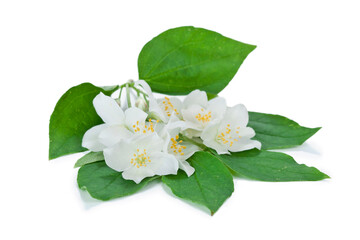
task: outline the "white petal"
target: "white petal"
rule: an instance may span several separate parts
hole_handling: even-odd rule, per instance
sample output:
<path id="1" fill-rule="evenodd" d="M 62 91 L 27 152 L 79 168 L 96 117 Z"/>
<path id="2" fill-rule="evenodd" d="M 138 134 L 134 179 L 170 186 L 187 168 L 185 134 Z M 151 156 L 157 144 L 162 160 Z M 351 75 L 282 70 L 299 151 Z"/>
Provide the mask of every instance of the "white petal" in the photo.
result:
<path id="1" fill-rule="evenodd" d="M 179 167 L 178 161 L 176 159 L 173 155 L 161 152 L 158 152 L 150 154 L 151 163 L 147 164 L 153 170 L 156 175 L 161 175 L 176 174 Z"/>
<path id="2" fill-rule="evenodd" d="M 128 180 L 132 180 L 139 184 L 144 178 L 154 176 L 155 174 L 153 170 L 148 167 L 140 167 L 138 168 L 134 166 L 132 166 L 132 167 L 126 170 L 122 173 L 123 178 Z"/>
<path id="3" fill-rule="evenodd" d="M 166 122 L 167 118 L 165 116 L 163 111 L 159 105 L 152 92 L 150 87 L 145 80 L 139 80 L 135 82 L 135 86 L 139 86 L 140 85 L 148 95 L 149 99 L 149 115 L 152 117 L 154 117 L 163 121 L 164 122 Z"/>
<path id="4" fill-rule="evenodd" d="M 216 137 L 218 133 L 220 122 L 218 121 L 214 121 L 214 122 L 209 124 L 203 131 L 200 136 L 202 140 L 215 140 Z"/>
<path id="5" fill-rule="evenodd" d="M 182 114 L 185 121 L 186 122 L 191 123 L 199 129 L 201 129 L 203 124 L 202 123 L 202 122 L 197 119 L 196 116 L 203 111 L 200 110 L 205 109 L 199 105 L 193 105 L 186 109 L 184 109 L 182 110 Z"/>
<path id="6" fill-rule="evenodd" d="M 131 158 L 133 158 L 133 155 L 136 151 L 133 144 L 129 143 L 128 141 L 122 140 L 121 141 L 112 147 L 104 149 L 104 155 L 106 164 L 111 168 L 115 170 L 120 172 L 128 169 L 132 166 L 131 162 Z"/>
<path id="7" fill-rule="evenodd" d="M 243 104 L 239 104 L 227 109 L 225 113 L 224 119 L 231 124 L 235 124 L 238 126 L 240 126 L 245 127 L 248 123 L 249 118 L 247 109 L 246 108 Z"/>
<path id="8" fill-rule="evenodd" d="M 106 146 L 99 141 L 99 134 L 109 126 L 106 124 L 100 124 L 102 125 L 98 125 L 91 128 L 84 134 L 82 141 L 82 146 L 94 152 L 102 151 L 105 147 Z"/>
<path id="9" fill-rule="evenodd" d="M 182 135 L 183 133 L 186 137 L 191 138 L 196 137 L 200 137 L 202 132 L 200 131 L 202 130 L 196 130 L 189 127 L 189 128 L 183 131 L 182 130 Z"/>
<path id="10" fill-rule="evenodd" d="M 219 154 L 229 154 L 229 152 L 226 145 L 221 144 L 214 140 L 205 140 L 203 143 L 204 145 L 213 149 Z"/>
<path id="11" fill-rule="evenodd" d="M 181 112 L 183 108 L 183 104 L 181 100 L 179 98 L 175 97 L 170 97 L 170 100 L 174 107 L 175 110 L 176 108 L 175 114 L 176 112 L 176 116 L 181 119 L 182 117 Z"/>
<path id="12" fill-rule="evenodd" d="M 184 170 L 188 177 L 190 177 L 195 171 L 195 169 L 186 161 L 179 161 L 179 168 L 183 170 Z"/>
<path id="13" fill-rule="evenodd" d="M 133 129 L 133 125 L 135 125 L 138 123 L 144 124 L 147 117 L 147 114 L 143 111 L 137 108 L 133 107 L 131 107 L 125 111 L 125 122 L 126 126 L 130 129 Z"/>
<path id="14" fill-rule="evenodd" d="M 159 152 L 163 149 L 164 143 L 163 139 L 156 133 L 155 132 L 150 134 L 145 135 L 141 135 L 137 137 L 134 138 L 133 143 L 135 145 L 139 148 L 146 149 L 146 150 L 149 154 L 153 152 Z"/>
<path id="15" fill-rule="evenodd" d="M 110 125 L 123 124 L 124 120 L 124 113 L 120 106 L 118 105 L 114 99 L 101 93 L 100 93 L 94 98 L 93 103 L 94 107 L 97 113 L 102 119 L 104 122 Z"/>
<path id="16" fill-rule="evenodd" d="M 239 135 L 243 138 L 251 138 L 255 136 L 255 132 L 252 128 L 248 127 L 240 127 L 240 129 L 238 129 L 239 133 L 237 134 Z"/>
<path id="17" fill-rule="evenodd" d="M 217 97 L 209 101 L 207 108 L 207 110 L 211 111 L 212 119 L 222 118 L 224 115 L 227 108 L 226 106 L 226 102 L 224 98 L 220 97 Z"/>
<path id="18" fill-rule="evenodd" d="M 103 144 L 108 147 L 110 147 L 117 143 L 122 139 L 127 139 L 129 138 L 134 134 L 131 132 L 126 128 L 122 125 L 113 125 L 115 126 L 111 126 L 103 130 L 99 135 L 99 141 Z"/>
<path id="19" fill-rule="evenodd" d="M 196 152 L 202 150 L 197 146 L 188 142 L 184 142 L 180 145 L 187 147 L 181 151 L 184 153 L 183 155 L 179 154 L 173 155 L 180 161 L 185 161 L 189 158 Z"/>
<path id="20" fill-rule="evenodd" d="M 206 108 L 208 99 L 207 98 L 206 92 L 198 90 L 194 90 L 189 95 L 188 94 L 184 100 L 184 107 L 187 108 L 191 106 L 192 105 L 196 104 L 201 106 L 205 108 Z"/>
<path id="21" fill-rule="evenodd" d="M 230 151 L 235 152 L 243 151 L 255 148 L 260 149 L 261 149 L 261 143 L 259 141 L 255 140 L 248 139 L 245 139 L 241 140 L 234 142 L 232 146 L 230 147 L 229 148 Z"/>

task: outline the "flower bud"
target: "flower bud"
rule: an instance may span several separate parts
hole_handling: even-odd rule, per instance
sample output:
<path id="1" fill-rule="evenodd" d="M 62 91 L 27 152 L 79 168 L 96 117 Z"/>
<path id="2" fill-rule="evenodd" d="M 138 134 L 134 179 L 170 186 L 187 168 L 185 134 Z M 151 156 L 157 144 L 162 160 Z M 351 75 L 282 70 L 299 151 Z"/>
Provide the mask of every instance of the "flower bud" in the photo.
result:
<path id="1" fill-rule="evenodd" d="M 135 106 L 140 109 L 144 111 L 148 111 L 148 104 L 146 102 L 144 98 L 140 97 L 138 97 L 135 102 Z"/>

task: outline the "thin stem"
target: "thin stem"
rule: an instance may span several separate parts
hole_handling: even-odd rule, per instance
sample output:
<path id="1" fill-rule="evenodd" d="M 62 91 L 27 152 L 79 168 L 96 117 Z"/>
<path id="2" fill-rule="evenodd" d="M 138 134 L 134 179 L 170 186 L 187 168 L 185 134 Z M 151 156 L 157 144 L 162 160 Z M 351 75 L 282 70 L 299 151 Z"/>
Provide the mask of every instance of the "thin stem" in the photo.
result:
<path id="1" fill-rule="evenodd" d="M 121 96 L 123 88 L 124 87 L 120 86 L 120 90 L 118 99 L 121 100 Z"/>
<path id="2" fill-rule="evenodd" d="M 145 102 L 146 100 L 147 105 L 149 105 L 148 94 L 145 92 L 139 89 L 134 86 L 131 86 L 132 88 L 133 89 L 137 92 L 138 96 L 141 94 L 143 95 Z"/>
<path id="3" fill-rule="evenodd" d="M 131 106 L 130 93 L 129 85 L 127 82 L 126 87 L 126 96 L 128 108 L 132 107 Z"/>

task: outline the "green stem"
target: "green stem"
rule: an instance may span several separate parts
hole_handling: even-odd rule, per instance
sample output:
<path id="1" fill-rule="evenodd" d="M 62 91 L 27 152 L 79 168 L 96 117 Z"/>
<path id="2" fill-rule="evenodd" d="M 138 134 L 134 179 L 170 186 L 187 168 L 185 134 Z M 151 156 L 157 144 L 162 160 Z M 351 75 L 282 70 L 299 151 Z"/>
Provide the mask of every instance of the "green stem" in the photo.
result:
<path id="1" fill-rule="evenodd" d="M 183 135 L 184 134 L 180 134 L 180 138 L 185 141 L 189 142 L 199 147 L 203 150 L 207 149 L 207 147 L 203 144 L 196 141 Z"/>
<path id="2" fill-rule="evenodd" d="M 120 90 L 118 99 L 121 100 L 121 96 L 123 88 L 124 87 L 120 86 Z"/>
<path id="3" fill-rule="evenodd" d="M 148 94 L 143 91 L 139 89 L 134 86 L 131 86 L 132 88 L 133 89 L 137 92 L 138 96 L 141 94 L 143 95 L 144 99 L 149 106 Z"/>
<path id="4" fill-rule="evenodd" d="M 132 107 L 131 106 L 130 94 L 129 83 L 127 83 L 126 86 L 126 96 L 128 108 Z"/>

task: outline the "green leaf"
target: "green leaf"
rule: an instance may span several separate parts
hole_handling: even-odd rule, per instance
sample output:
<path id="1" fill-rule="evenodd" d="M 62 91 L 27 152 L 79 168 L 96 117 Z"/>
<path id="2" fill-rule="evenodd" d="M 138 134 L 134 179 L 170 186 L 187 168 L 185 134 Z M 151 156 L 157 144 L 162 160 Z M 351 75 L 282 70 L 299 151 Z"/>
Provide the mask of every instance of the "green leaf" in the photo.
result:
<path id="1" fill-rule="evenodd" d="M 203 90 L 213 94 L 219 93 L 230 82 L 249 53 L 254 50 L 256 46 L 247 44 L 225 37 L 218 33 L 204 29 L 188 26 L 171 29 L 166 31 L 154 38 L 144 46 L 139 55 L 138 62 L 139 79 L 146 80 L 151 87 L 153 91 L 173 95 L 185 95 L 195 89 Z"/>
<path id="2" fill-rule="evenodd" d="M 231 153 L 231 155 L 223 154 L 225 155 L 218 155 L 214 153 L 215 156 L 226 164 L 232 171 L 245 177 L 257 180 L 274 182 L 295 181 L 319 181 L 330 177 L 313 167 L 309 167 L 303 164 L 299 164 L 290 156 L 286 154 L 278 152 L 273 152 L 254 149 L 249 151 Z"/>
<path id="3" fill-rule="evenodd" d="M 110 95 L 119 88 L 118 86 L 104 87 L 97 87 L 89 83 L 83 83 L 68 90 L 60 99 L 57 103 L 50 119 L 49 132 L 49 138 L 50 142 L 49 147 L 49 159 L 53 159 L 65 155 L 87 150 L 81 146 L 82 138 L 85 132 L 92 127 L 103 122 L 94 109 L 92 102 L 96 95 L 102 92 L 107 95 Z"/>
<path id="4" fill-rule="evenodd" d="M 248 126 L 253 128 L 255 130 L 256 134 L 253 139 L 258 140 L 262 143 L 262 148 L 263 150 L 288 148 L 300 145 L 302 144 L 319 130 L 321 129 L 320 127 L 316 128 L 309 128 L 301 126 L 297 123 L 285 117 L 279 115 L 265 114 L 266 113 L 249 112 L 249 121 Z"/>
<path id="5" fill-rule="evenodd" d="M 206 206 L 210 210 L 212 214 L 215 213 L 224 202 L 230 196 L 234 190 L 232 175 L 228 170 L 217 158 L 206 152 L 197 152 L 188 160 L 195 169 L 195 173 L 189 177 L 182 171 L 179 171 L 178 175 L 163 176 L 162 180 L 172 191 L 178 197 L 190 200 L 193 202 Z"/>
<path id="6" fill-rule="evenodd" d="M 76 163 L 75 162 L 74 168 L 80 167 L 87 164 L 99 161 L 104 161 L 104 157 L 103 152 L 89 152 L 89 153 L 80 158 Z"/>
<path id="7" fill-rule="evenodd" d="M 217 94 L 207 93 L 209 92 L 206 93 L 207 95 L 208 100 L 210 100 L 219 96 Z"/>
<path id="8" fill-rule="evenodd" d="M 84 165 L 79 169 L 77 181 L 80 188 L 87 191 L 93 198 L 101 200 L 108 200 L 129 195 L 130 195 L 138 191 L 142 188 L 148 183 L 158 177 L 147 178 L 143 180 L 138 184 L 131 180 L 127 180 L 123 179 L 121 171 L 120 173 L 108 167 L 104 161 L 100 161 Z"/>

